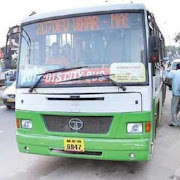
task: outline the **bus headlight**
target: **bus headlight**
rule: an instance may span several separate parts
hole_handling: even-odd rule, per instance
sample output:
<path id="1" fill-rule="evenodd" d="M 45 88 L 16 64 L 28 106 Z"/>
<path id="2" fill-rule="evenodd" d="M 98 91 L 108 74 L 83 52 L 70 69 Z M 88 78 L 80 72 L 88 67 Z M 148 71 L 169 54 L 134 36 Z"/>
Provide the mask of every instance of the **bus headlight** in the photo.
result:
<path id="1" fill-rule="evenodd" d="M 21 128 L 28 129 L 32 129 L 32 121 L 30 120 L 21 120 Z"/>
<path id="2" fill-rule="evenodd" d="M 142 123 L 128 123 L 127 126 L 127 132 L 130 133 L 134 133 L 134 134 L 138 133 L 142 133 Z"/>

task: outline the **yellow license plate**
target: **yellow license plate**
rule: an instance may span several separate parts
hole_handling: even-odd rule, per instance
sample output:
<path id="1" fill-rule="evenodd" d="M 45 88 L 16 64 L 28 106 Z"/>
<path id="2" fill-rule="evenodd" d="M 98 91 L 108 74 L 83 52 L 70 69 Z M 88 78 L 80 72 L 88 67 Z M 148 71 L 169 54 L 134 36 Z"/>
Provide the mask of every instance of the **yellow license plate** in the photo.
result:
<path id="1" fill-rule="evenodd" d="M 74 139 L 68 138 L 70 139 L 64 139 L 64 149 L 65 151 L 80 152 L 84 152 L 84 140 L 82 139 Z"/>
<path id="2" fill-rule="evenodd" d="M 7 99 L 7 102 L 15 102 L 15 99 L 11 98 Z"/>

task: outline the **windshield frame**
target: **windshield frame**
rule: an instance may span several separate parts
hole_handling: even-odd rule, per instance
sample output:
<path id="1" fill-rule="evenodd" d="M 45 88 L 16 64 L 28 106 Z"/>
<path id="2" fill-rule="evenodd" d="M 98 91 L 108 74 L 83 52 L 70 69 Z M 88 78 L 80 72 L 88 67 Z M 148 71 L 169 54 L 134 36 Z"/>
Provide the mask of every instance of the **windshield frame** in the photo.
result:
<path id="1" fill-rule="evenodd" d="M 52 17 L 41 19 L 23 23 L 21 25 L 21 30 L 24 29 L 25 26 L 30 25 L 36 23 L 45 22 L 45 21 L 61 19 L 68 18 L 78 17 L 96 15 L 101 15 L 115 13 L 140 13 L 142 17 L 142 26 L 143 38 L 145 54 L 144 64 L 145 68 L 145 73 L 146 81 L 144 82 L 139 82 L 133 83 L 135 82 L 117 83 L 125 86 L 145 86 L 149 85 L 148 61 L 147 42 L 147 30 L 146 26 L 147 26 L 146 22 L 145 18 L 146 20 L 145 14 L 146 16 L 146 10 L 142 9 L 138 10 L 128 9 L 130 10 L 115 10 L 105 11 L 107 12 L 102 11 L 83 13 L 73 14 L 61 16 Z M 57 88 L 72 87 L 70 88 L 77 87 L 93 87 L 114 86 L 114 84 L 110 83 L 95 83 L 71 84 L 65 84 L 61 83 L 57 85 L 40 85 L 42 84 L 37 85 L 37 88 Z M 20 37 L 19 55 L 18 58 L 17 80 L 16 87 L 19 88 L 30 88 L 30 85 L 26 86 L 19 85 L 19 80 L 20 60 L 20 56 L 22 48 L 21 49 L 22 41 L 23 37 L 21 35 Z"/>

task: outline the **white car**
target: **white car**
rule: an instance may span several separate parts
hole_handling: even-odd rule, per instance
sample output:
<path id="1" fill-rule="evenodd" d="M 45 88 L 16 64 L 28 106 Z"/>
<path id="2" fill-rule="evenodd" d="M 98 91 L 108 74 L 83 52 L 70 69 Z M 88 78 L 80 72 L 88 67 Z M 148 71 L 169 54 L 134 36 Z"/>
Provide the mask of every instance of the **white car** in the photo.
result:
<path id="1" fill-rule="evenodd" d="M 171 66 L 171 70 L 176 70 L 177 63 L 178 64 L 180 64 L 180 59 L 174 59 L 172 62 Z"/>
<path id="2" fill-rule="evenodd" d="M 5 71 L 5 85 L 8 86 L 12 85 L 13 81 L 14 82 L 16 78 L 16 70 L 14 69 L 10 69 L 12 70 Z"/>
<path id="3" fill-rule="evenodd" d="M 15 101 L 16 87 L 16 82 L 13 82 L 13 84 L 5 89 L 2 95 L 2 98 L 4 103 L 7 107 L 8 109 L 16 107 L 15 106 Z"/>

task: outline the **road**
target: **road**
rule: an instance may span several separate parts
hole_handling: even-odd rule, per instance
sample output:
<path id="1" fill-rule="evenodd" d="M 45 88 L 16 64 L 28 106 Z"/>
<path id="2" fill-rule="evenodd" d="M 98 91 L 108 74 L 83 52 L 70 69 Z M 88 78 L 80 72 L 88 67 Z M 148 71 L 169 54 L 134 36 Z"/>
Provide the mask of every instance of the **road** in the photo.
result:
<path id="1" fill-rule="evenodd" d="M 153 158 L 150 162 L 123 162 L 105 161 L 93 160 L 71 159 L 52 157 L 24 154 L 18 152 L 15 137 L 15 114 L 13 110 L 7 110 L 4 106 L 0 106 L 0 179 L 3 180 L 40 180 L 64 180 L 105 179 L 134 180 L 180 180 L 180 127 L 174 128 L 168 126 L 170 119 L 170 102 L 171 92 L 167 92 L 168 97 L 163 108 L 163 114 L 160 127 L 158 129 Z"/>

